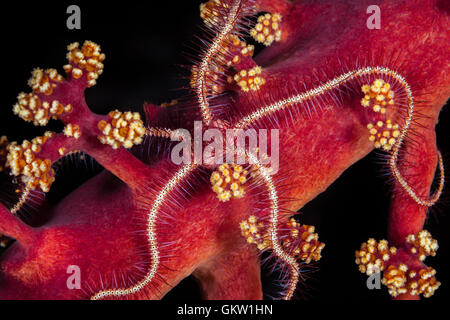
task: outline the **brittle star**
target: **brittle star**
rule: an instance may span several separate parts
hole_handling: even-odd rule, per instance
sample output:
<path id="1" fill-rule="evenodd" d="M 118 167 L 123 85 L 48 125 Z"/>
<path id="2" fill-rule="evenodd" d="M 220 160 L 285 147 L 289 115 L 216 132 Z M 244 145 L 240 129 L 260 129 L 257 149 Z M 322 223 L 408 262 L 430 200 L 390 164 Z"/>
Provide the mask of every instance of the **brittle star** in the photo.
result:
<path id="1" fill-rule="evenodd" d="M 394 144 L 390 162 L 391 169 L 397 180 L 408 194 L 419 204 L 430 207 L 434 205 L 441 195 L 444 183 L 444 171 L 442 157 L 439 152 L 439 166 L 441 173 L 439 188 L 431 199 L 423 199 L 419 197 L 409 184 L 405 181 L 397 167 L 397 162 L 399 151 L 406 136 L 414 116 L 414 99 L 410 87 L 404 78 L 394 71 L 384 67 L 376 66 L 354 70 L 341 75 L 315 88 L 297 95 L 293 95 L 269 105 L 265 106 L 237 121 L 231 128 L 236 129 L 244 129 L 259 120 L 271 114 L 326 94 L 350 81 L 372 75 L 389 78 L 390 82 L 398 82 L 406 93 L 408 102 L 408 116 L 402 129 Z M 207 125 L 214 124 L 214 119 L 210 109 L 207 95 L 208 89 L 207 79 L 213 57 L 219 53 L 223 44 L 233 31 L 246 2 L 238 0 L 232 3 L 229 10 L 225 16 L 223 23 L 201 61 L 197 69 L 197 79 L 195 83 L 195 87 L 203 122 Z M 177 172 L 158 195 L 151 211 L 148 216 L 148 230 L 149 248 L 152 258 L 152 267 L 143 280 L 129 289 L 108 290 L 100 292 L 93 296 L 94 300 L 109 296 L 118 296 L 127 295 L 138 291 L 151 281 L 157 272 L 159 258 L 156 236 L 153 230 L 160 206 L 169 192 L 182 180 L 195 169 L 197 165 L 185 165 Z M 299 267 L 294 257 L 283 251 L 277 235 L 278 215 L 278 198 L 276 188 L 267 169 L 258 162 L 254 155 L 246 154 L 256 166 L 258 172 L 263 178 L 269 190 L 272 215 L 270 232 L 273 251 L 278 258 L 289 266 L 291 275 L 284 298 L 289 299 L 293 297 L 299 278 Z M 151 128 L 146 132 L 158 137 L 171 137 L 171 129 L 157 129 Z"/>
<path id="2" fill-rule="evenodd" d="M 290 93 L 264 99 L 260 94 L 266 86 L 269 92 L 276 81 L 273 71 L 258 66 L 251 57 L 254 49 L 240 39 L 247 31 L 258 41 L 268 46 L 281 40 L 288 27 L 281 22 L 286 11 L 262 10 L 271 6 L 262 0 L 257 10 L 255 1 L 236 0 L 232 1 L 214 0 L 202 6 L 202 17 L 213 35 L 199 63 L 193 68 L 191 82 L 203 123 L 208 128 L 236 130 L 263 127 L 264 123 L 277 123 L 276 119 L 285 112 L 290 115 L 309 114 L 309 108 L 317 104 L 324 106 L 330 101 L 342 106 L 336 94 L 357 89 L 355 96 L 362 98 L 359 108 L 368 114 L 366 122 L 370 140 L 375 146 L 389 152 L 389 165 L 394 178 L 405 194 L 420 207 L 431 207 L 439 200 L 444 184 L 444 172 L 442 156 L 437 152 L 438 164 L 441 173 L 439 186 L 433 196 L 421 195 L 403 175 L 399 166 L 402 148 L 409 136 L 416 112 L 413 91 L 401 72 L 383 64 L 358 65 L 313 86 L 301 92 L 298 85 Z M 139 175 L 128 168 L 136 167 L 141 176 L 152 177 L 146 167 L 123 150 L 142 143 L 144 135 L 158 139 L 183 140 L 172 128 L 148 124 L 145 129 L 138 114 L 113 111 L 106 117 L 88 114 L 86 106 L 72 106 L 63 100 L 44 101 L 48 106 L 36 110 L 33 106 L 40 106 L 44 95 L 53 97 L 52 90 L 65 85 L 54 70 L 36 70 L 31 83 L 35 95 L 21 95 L 14 112 L 26 120 L 44 126 L 52 116 L 61 120 L 66 124 L 63 136 L 50 133 L 22 145 L 12 144 L 9 148 L 8 164 L 14 175 L 23 176 L 26 189 L 37 188 L 47 191 L 54 179 L 50 166 L 57 158 L 79 149 L 88 150 L 113 173 L 131 185 L 139 183 Z M 290 222 L 289 229 L 295 236 L 288 238 L 281 236 L 280 223 L 281 209 L 279 187 L 267 168 L 259 162 L 254 153 L 244 153 L 253 174 L 252 178 L 264 191 L 269 218 L 268 224 L 262 216 L 251 216 L 241 224 L 242 234 L 249 243 L 257 245 L 260 251 L 270 250 L 280 262 L 288 267 L 289 277 L 283 297 L 290 300 L 295 292 L 300 275 L 299 256 L 305 261 L 318 260 L 323 244 L 318 243 L 313 229 L 299 227 L 295 221 Z M 162 185 L 152 189 L 151 204 L 146 216 L 147 251 L 150 255 L 151 263 L 144 276 L 129 287 L 95 290 L 91 298 L 125 297 L 144 291 L 159 275 L 162 266 L 160 249 L 156 228 L 165 205 L 198 168 L 219 169 L 211 175 L 213 190 L 221 201 L 229 201 L 243 196 L 245 178 L 233 198 L 231 184 L 220 180 L 234 170 L 239 178 L 243 169 L 232 162 L 225 168 L 216 163 L 190 164 L 178 167 Z M 385 242 L 368 241 L 356 255 L 361 271 L 370 274 L 376 266 L 382 271 L 386 269 L 384 281 L 393 296 L 405 293 L 431 295 L 438 286 L 433 271 L 422 268 L 407 280 L 398 280 L 395 276 L 407 270 L 394 247 L 389 248 Z M 95 44 L 88 42 L 80 49 L 77 43 L 69 46 L 70 64 L 64 68 L 73 82 L 93 86 L 102 70 L 103 57 Z M 239 111 L 229 120 L 216 115 L 215 98 L 220 99 L 227 90 L 233 91 L 251 101 L 249 110 Z M 422 259 L 435 253 L 436 246 L 427 233 L 408 234 L 407 247 L 413 256 Z M 298 243 L 292 244 L 299 234 L 314 241 L 314 256 Z M 244 19 L 257 11 L 269 11 L 260 17 L 252 30 L 246 30 Z M 125 168 L 112 164 L 108 147 L 129 162 Z M 418 273 L 427 286 L 423 289 L 412 288 Z M 17 213 L 27 198 L 26 191 L 10 213 Z M 275 0 L 272 9 L 281 8 L 288 3 Z M 22 160 L 32 163 L 34 167 L 23 166 Z M 417 238 L 434 244 L 426 247 Z M 105 147 L 93 146 L 95 138 Z M 85 123 L 76 118 L 87 114 Z M 94 53 L 94 62 L 84 58 Z M 376 260 L 367 253 L 377 251 Z M 406 290 L 405 283 L 412 286 Z"/>

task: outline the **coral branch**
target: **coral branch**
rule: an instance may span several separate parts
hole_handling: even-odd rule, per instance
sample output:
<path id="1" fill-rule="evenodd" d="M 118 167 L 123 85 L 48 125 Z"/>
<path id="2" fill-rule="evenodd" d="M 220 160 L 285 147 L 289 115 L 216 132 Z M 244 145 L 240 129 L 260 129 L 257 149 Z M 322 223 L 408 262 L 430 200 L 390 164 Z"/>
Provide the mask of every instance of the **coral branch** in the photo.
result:
<path id="1" fill-rule="evenodd" d="M 12 238 L 16 239 L 22 246 L 27 246 L 32 245 L 35 238 L 35 233 L 33 229 L 14 216 L 0 203 L 0 233 Z"/>
<path id="2" fill-rule="evenodd" d="M 262 292 L 260 272 L 260 263 L 259 258 L 251 247 L 244 247 L 218 257 L 201 265 L 194 273 L 194 277 L 198 280 L 201 286 L 204 298 L 208 300 L 240 299 L 249 300 L 262 300 Z"/>
<path id="3" fill-rule="evenodd" d="M 107 169 L 132 187 L 143 187 L 137 183 L 139 176 L 150 177 L 150 171 L 143 163 L 128 152 L 118 148 L 123 147 L 128 149 L 135 145 L 140 144 L 145 133 L 145 129 L 138 113 L 113 111 L 109 113 L 107 117 L 94 114 L 90 110 L 85 101 L 83 92 L 86 88 L 94 86 L 99 76 L 103 71 L 103 62 L 106 56 L 100 52 L 100 46 L 90 41 L 86 41 L 81 48 L 77 42 L 68 46 L 68 65 L 63 67 L 68 75 L 67 81 L 53 69 L 43 70 L 35 69 L 29 82 L 33 92 L 29 94 L 19 94 L 18 103 L 13 107 L 13 112 L 25 120 L 41 126 L 46 125 L 51 118 L 61 120 L 66 126 L 63 134 L 46 133 L 45 137 L 38 137 L 31 142 L 25 141 L 20 146 L 15 143 L 10 143 L 7 166 L 11 168 L 14 176 L 22 176 L 23 182 L 31 189 L 39 188 L 48 193 L 54 178 L 54 173 L 50 166 L 66 154 L 78 150 L 88 153 Z M 110 148 L 117 150 L 114 155 Z"/>
<path id="4" fill-rule="evenodd" d="M 391 205 L 389 223 L 389 239 L 396 245 L 402 246 L 406 238 L 409 234 L 414 234 L 422 229 L 426 219 L 428 208 L 427 204 L 434 201 L 436 197 L 432 197 L 431 201 L 422 201 L 429 197 L 430 190 L 436 170 L 436 164 L 440 158 L 436 149 L 434 133 L 430 130 L 417 141 L 418 148 L 411 144 L 407 145 L 399 168 L 408 179 L 408 184 L 414 185 L 415 190 L 412 194 L 420 196 L 413 197 L 402 194 L 405 187 L 400 182 L 396 182 L 396 192 L 394 192 Z M 412 166 L 411 163 L 412 158 L 416 158 L 420 154 L 421 161 Z M 438 196 L 442 187 L 442 179 L 441 177 L 437 193 Z M 439 161 L 440 167 L 443 163 Z"/>

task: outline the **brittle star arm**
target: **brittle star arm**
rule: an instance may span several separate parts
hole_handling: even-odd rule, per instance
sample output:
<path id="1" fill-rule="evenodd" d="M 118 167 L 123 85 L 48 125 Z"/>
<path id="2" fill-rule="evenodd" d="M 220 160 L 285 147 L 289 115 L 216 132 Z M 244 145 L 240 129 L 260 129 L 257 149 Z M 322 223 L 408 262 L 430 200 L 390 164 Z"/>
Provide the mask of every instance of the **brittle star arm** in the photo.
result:
<path id="1" fill-rule="evenodd" d="M 250 162 L 255 164 L 257 172 L 261 175 L 267 187 L 271 206 L 270 234 L 270 238 L 275 256 L 288 266 L 290 274 L 286 292 L 283 298 L 286 300 L 290 300 L 294 294 L 300 277 L 299 266 L 295 258 L 286 252 L 282 247 L 277 233 L 279 221 L 279 213 L 278 194 L 270 173 L 268 169 L 263 166 L 253 154 L 248 154 Z"/>
<path id="2" fill-rule="evenodd" d="M 444 175 L 442 162 L 442 158 L 439 154 L 439 160 L 441 172 L 440 184 L 436 193 L 430 199 L 428 196 L 420 197 L 417 193 L 405 179 L 399 169 L 397 164 L 399 153 L 414 119 L 414 97 L 408 84 L 403 77 L 394 71 L 387 68 L 377 67 L 367 67 L 360 69 L 351 71 L 335 78 L 316 88 L 311 89 L 305 92 L 276 102 L 262 108 L 236 121 L 234 127 L 242 129 L 246 128 L 256 122 L 272 114 L 305 102 L 314 99 L 319 96 L 324 95 L 331 90 L 335 89 L 350 81 L 369 75 L 386 75 L 399 82 L 406 94 L 408 100 L 407 115 L 398 138 L 395 142 L 389 164 L 396 180 L 408 195 L 418 204 L 429 207 L 433 206 L 439 198 L 442 192 L 444 181 Z"/>
<path id="3" fill-rule="evenodd" d="M 210 65 L 214 60 L 214 56 L 220 52 L 221 46 L 231 32 L 235 28 L 235 24 L 239 16 L 239 12 L 242 5 L 240 0 L 236 0 L 231 6 L 229 14 L 226 18 L 223 26 L 221 26 L 220 30 L 213 40 L 211 45 L 205 53 L 197 70 L 198 74 L 195 81 L 196 93 L 203 121 L 207 125 L 209 125 L 213 119 L 210 108 L 208 97 L 209 93 L 207 81 L 208 81 L 208 72 Z"/>

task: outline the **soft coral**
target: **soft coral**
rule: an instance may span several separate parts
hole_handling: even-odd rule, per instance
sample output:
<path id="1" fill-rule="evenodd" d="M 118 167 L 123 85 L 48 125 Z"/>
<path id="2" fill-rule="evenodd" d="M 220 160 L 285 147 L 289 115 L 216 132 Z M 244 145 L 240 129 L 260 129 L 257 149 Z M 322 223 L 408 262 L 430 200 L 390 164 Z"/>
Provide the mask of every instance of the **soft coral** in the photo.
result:
<path id="1" fill-rule="evenodd" d="M 231 121 L 254 110 L 321 84 L 333 77 L 362 66 L 385 66 L 394 69 L 405 77 L 413 89 L 415 98 L 426 103 L 417 103 L 421 118 L 416 118 L 413 141 L 406 141 L 404 156 L 398 167 L 421 195 L 427 196 L 435 171 L 437 159 L 434 128 L 440 109 L 450 95 L 448 60 L 449 15 L 442 4 L 430 1 L 382 2 L 383 26 L 382 30 L 368 30 L 365 23 L 368 2 L 349 3 L 345 1 L 314 1 L 276 2 L 256 1 L 262 11 L 279 12 L 283 17 L 283 35 L 281 41 L 264 50 L 254 61 L 263 67 L 266 82 L 257 94 L 251 95 L 236 89 L 223 98 L 230 105 Z M 16 220 L 1 206 L 2 232 L 18 240 L 2 257 L 0 297 L 34 299 L 57 298 L 64 299 L 88 297 L 100 290 L 127 287 L 139 281 L 153 263 L 148 251 L 145 230 L 146 217 L 156 194 L 176 170 L 167 158 L 152 160 L 146 166 L 124 149 L 113 151 L 92 138 L 78 147 L 90 154 L 121 181 L 106 172 L 95 177 L 52 208 L 53 219 L 43 227 L 33 229 Z M 132 298 L 160 298 L 190 273 L 198 278 L 208 299 L 262 298 L 259 276 L 259 259 L 241 236 L 238 226 L 258 206 L 258 195 L 248 194 L 245 199 L 220 204 L 208 187 L 204 172 L 196 172 L 181 188 L 177 189 L 176 196 L 165 203 L 157 220 L 157 234 L 161 257 L 161 266 L 153 282 Z M 254 124 L 256 128 L 276 126 L 280 129 L 280 176 L 288 187 L 280 195 L 285 199 L 283 220 L 320 194 L 349 167 L 373 150 L 373 145 L 368 139 L 366 125 L 370 117 L 360 106 L 360 95 L 347 88 L 333 93 L 333 98 L 295 109 L 304 111 L 281 112 L 264 121 Z M 427 210 L 408 197 L 396 184 L 391 212 L 389 237 L 394 245 L 403 248 L 407 236 L 422 230 Z M 169 119 L 175 114 L 182 115 L 185 128 L 191 128 L 198 117 L 195 113 L 184 113 L 185 105 L 160 110 L 151 126 L 174 126 Z M 82 269 L 83 294 L 66 289 L 67 269 L 69 265 L 77 265 Z M 90 123 L 89 116 L 83 119 L 84 126 L 95 133 L 97 118 Z M 409 29 L 415 25 L 415 40 L 410 40 Z M 232 266 L 223 267 L 227 261 L 233 261 Z"/>

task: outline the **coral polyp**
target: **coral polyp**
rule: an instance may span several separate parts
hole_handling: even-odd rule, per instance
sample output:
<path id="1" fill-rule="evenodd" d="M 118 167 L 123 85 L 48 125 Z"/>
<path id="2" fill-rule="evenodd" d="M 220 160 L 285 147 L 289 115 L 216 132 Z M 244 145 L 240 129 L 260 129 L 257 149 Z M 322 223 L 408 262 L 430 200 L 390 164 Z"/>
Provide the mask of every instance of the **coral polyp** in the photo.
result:
<path id="1" fill-rule="evenodd" d="M 145 102 L 141 112 L 114 107 L 106 115 L 97 114 L 88 105 L 86 90 L 95 93 L 109 62 L 100 45 L 90 40 L 68 44 L 64 77 L 55 69 L 35 68 L 28 83 L 31 92 L 19 94 L 11 112 L 31 125 L 56 130 L 19 142 L 0 137 L 0 174 L 6 190 L 0 194 L 0 245 L 7 248 L 0 255 L 0 299 L 161 299 L 186 277 L 194 276 L 205 299 L 262 299 L 265 294 L 287 300 L 297 297 L 308 280 L 303 275 L 320 264 L 333 247 L 340 252 L 339 262 L 356 250 L 342 239 L 353 233 L 350 226 L 334 239 L 322 232 L 325 224 L 314 227 L 297 212 L 331 186 L 348 168 L 375 150 L 376 157 L 385 165 L 391 199 L 386 240 L 369 239 L 356 251 L 355 260 L 360 272 L 370 277 L 378 276 L 393 299 L 430 298 L 440 286 L 436 269 L 425 264 L 426 258 L 437 255 L 438 243 L 424 227 L 429 209 L 439 202 L 445 188 L 445 158 L 437 148 L 435 128 L 441 109 L 450 96 L 450 65 L 448 61 L 450 12 L 442 1 L 380 1 L 385 22 L 380 30 L 371 30 L 361 17 L 368 10 L 365 2 L 287 0 L 210 0 L 200 5 L 199 20 L 203 22 L 200 48 L 192 61 L 184 86 L 190 93 L 160 105 Z M 105 169 L 54 203 L 51 194 L 63 183 L 59 168 L 82 154 Z M 277 274 L 277 293 L 262 292 L 261 265 Z M 82 273 L 78 291 L 68 287 L 67 269 L 76 266 Z M 414 23 L 417 39 L 405 38 L 405 31 Z M 362 213 L 370 204 L 353 201 L 351 205 L 360 205 Z M 61 123 L 63 129 L 53 129 L 53 121 Z M 25 219 L 30 213 L 38 223 Z"/>

